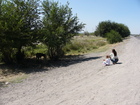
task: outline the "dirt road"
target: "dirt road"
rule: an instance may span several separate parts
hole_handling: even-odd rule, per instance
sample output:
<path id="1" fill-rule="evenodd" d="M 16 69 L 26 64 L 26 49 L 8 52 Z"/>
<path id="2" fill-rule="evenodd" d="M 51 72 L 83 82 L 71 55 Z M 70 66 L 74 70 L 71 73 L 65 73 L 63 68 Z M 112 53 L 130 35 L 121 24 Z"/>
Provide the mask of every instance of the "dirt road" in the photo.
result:
<path id="1" fill-rule="evenodd" d="M 79 61 L 77 60 L 72 64 L 61 67 L 56 68 L 52 70 L 47 71 L 33 74 L 28 78 L 21 83 L 11 84 L 7 87 L 2 88 L 0 91 L 0 105 L 140 105 L 140 39 L 133 37 L 121 43 L 114 47 L 118 53 L 119 58 L 119 62 L 118 64 L 105 67 L 102 65 L 102 61 L 105 57 L 105 55 L 110 53 L 111 49 L 105 52 L 99 53 L 90 54 L 83 56 Z"/>

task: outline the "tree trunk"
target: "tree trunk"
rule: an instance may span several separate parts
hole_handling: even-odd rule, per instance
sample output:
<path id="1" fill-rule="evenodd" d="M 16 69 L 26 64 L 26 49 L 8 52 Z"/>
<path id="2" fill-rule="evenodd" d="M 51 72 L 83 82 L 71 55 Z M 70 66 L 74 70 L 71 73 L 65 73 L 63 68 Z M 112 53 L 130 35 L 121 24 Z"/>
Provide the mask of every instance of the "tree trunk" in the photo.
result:
<path id="1" fill-rule="evenodd" d="M 25 55 L 24 52 L 25 51 L 21 51 L 22 47 L 19 47 L 18 50 L 17 54 L 16 52 L 16 57 L 17 63 L 19 63 L 24 60 Z"/>

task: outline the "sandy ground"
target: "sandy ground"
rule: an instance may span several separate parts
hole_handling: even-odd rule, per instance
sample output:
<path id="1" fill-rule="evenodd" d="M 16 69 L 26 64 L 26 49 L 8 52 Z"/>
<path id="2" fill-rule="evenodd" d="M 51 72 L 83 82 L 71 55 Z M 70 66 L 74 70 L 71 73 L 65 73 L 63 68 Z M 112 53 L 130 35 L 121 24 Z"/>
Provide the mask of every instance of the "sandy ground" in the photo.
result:
<path id="1" fill-rule="evenodd" d="M 111 49 L 105 52 L 85 55 L 84 58 L 70 65 L 57 68 L 51 70 L 38 73 L 30 74 L 32 75 L 21 83 L 11 84 L 7 87 L 1 88 L 0 91 L 0 105 L 140 105 L 140 39 L 131 36 L 131 38 L 121 43 L 114 47 L 117 50 L 119 58 L 119 62 L 118 64 L 105 67 L 103 66 L 102 61 L 105 57 L 105 56 L 111 52 Z"/>

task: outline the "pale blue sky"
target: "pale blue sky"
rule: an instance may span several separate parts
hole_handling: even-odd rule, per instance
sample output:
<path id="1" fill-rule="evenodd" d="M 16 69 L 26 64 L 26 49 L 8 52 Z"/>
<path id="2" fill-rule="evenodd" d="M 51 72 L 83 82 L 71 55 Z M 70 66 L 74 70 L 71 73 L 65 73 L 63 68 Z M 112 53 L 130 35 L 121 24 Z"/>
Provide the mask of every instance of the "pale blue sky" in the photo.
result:
<path id="1" fill-rule="evenodd" d="M 140 0 L 55 0 L 53 1 L 58 1 L 63 5 L 64 5 L 68 2 L 67 1 L 70 3 L 69 7 L 73 9 L 72 10 L 73 15 L 76 15 L 76 13 L 78 17 L 80 22 L 86 23 L 84 31 L 93 32 L 95 31 L 96 27 L 97 25 L 98 27 L 99 22 L 110 20 L 110 21 L 125 24 L 130 30 L 132 35 L 133 34 L 140 34 Z"/>

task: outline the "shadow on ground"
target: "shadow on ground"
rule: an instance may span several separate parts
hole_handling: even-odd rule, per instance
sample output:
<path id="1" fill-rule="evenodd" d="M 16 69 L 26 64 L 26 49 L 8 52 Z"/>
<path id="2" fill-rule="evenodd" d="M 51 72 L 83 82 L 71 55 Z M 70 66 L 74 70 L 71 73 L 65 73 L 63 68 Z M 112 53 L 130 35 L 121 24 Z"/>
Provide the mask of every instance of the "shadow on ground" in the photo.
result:
<path id="1" fill-rule="evenodd" d="M 122 62 L 118 62 L 115 64 L 122 64 Z"/>
<path id="2" fill-rule="evenodd" d="M 8 71 L 15 73 L 23 72 L 29 74 L 27 73 L 38 72 L 47 71 L 51 69 L 51 68 L 60 67 L 65 67 L 70 65 L 79 63 L 87 61 L 94 60 L 101 58 L 103 56 L 91 57 L 86 57 L 83 55 L 68 55 L 70 56 L 66 56 L 62 58 L 61 59 L 56 61 L 46 60 L 41 59 L 39 60 L 34 59 L 36 58 L 32 59 L 28 59 L 24 60 L 21 64 L 12 64 L 10 65 L 0 64 L 0 69 L 4 71 L 1 72 L 10 72 Z"/>
<path id="3" fill-rule="evenodd" d="M 78 56 L 66 56 L 58 61 L 53 61 L 47 62 L 49 63 L 45 66 L 53 67 L 51 66 L 56 67 L 64 67 L 74 64 L 83 62 L 87 61 L 94 60 L 101 58 L 101 56 L 95 57 L 86 57 L 82 55 Z"/>

